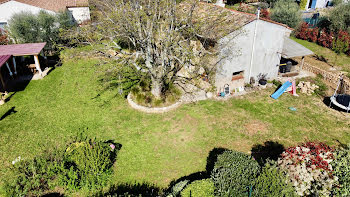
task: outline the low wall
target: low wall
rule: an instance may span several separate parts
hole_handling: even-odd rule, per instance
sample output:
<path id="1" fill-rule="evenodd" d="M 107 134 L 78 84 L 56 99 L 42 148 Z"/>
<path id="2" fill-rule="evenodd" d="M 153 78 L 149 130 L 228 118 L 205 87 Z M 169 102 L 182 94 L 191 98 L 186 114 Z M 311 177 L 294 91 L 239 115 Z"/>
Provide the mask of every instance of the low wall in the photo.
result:
<path id="1" fill-rule="evenodd" d="M 339 74 L 334 73 L 326 71 L 317 67 L 311 65 L 305 62 L 302 68 L 302 69 L 313 73 L 317 75 L 318 74 L 322 75 L 325 81 L 326 81 L 332 84 L 334 86 L 331 88 L 335 89 L 337 87 L 339 80 Z M 344 76 L 343 77 L 343 86 L 348 94 L 350 93 L 350 80 L 348 77 Z"/>
<path id="2" fill-rule="evenodd" d="M 181 105 L 182 104 L 181 100 L 174 104 L 166 107 L 159 107 L 151 108 L 139 105 L 132 100 L 130 94 L 127 96 L 127 100 L 130 106 L 135 109 L 146 113 L 164 113 L 175 109 Z"/>

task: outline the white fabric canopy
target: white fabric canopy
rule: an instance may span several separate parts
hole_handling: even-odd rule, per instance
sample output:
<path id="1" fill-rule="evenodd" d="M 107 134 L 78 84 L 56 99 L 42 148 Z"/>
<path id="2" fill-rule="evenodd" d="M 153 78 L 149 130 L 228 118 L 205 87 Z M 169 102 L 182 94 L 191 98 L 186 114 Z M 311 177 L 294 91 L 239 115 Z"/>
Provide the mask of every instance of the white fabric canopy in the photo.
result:
<path id="1" fill-rule="evenodd" d="M 294 41 L 289 38 L 286 37 L 284 41 L 284 43 L 282 53 L 282 57 L 287 58 L 299 57 L 303 56 L 312 55 L 313 53 L 313 52 L 300 44 Z"/>

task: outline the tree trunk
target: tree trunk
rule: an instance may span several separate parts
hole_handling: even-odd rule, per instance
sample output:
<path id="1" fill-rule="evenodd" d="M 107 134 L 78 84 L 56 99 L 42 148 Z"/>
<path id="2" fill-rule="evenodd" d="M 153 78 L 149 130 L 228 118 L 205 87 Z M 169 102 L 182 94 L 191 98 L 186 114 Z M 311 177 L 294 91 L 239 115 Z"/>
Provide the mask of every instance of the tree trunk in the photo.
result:
<path id="1" fill-rule="evenodd" d="M 153 76 L 152 79 L 152 84 L 151 91 L 152 95 L 158 99 L 162 98 L 161 97 L 161 93 L 162 87 L 161 83 L 157 78 L 156 80 Z"/>

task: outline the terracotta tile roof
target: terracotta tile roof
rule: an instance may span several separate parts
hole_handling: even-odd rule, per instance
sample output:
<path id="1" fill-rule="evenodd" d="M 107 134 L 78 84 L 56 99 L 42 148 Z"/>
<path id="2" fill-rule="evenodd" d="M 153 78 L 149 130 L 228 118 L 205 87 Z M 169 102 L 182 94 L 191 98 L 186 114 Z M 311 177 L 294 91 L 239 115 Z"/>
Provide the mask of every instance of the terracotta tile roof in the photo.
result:
<path id="1" fill-rule="evenodd" d="M 256 15 L 242 12 L 222 7 L 209 3 L 199 2 L 195 8 L 193 13 L 194 23 L 199 25 L 199 29 L 202 30 L 201 34 L 207 38 L 215 40 L 222 38 L 249 23 L 256 20 Z M 180 9 L 186 12 L 191 8 L 191 5 L 186 2 L 179 5 Z M 276 22 L 268 19 L 260 18 L 262 20 L 282 26 L 291 29 L 287 25 Z"/>
<path id="2" fill-rule="evenodd" d="M 63 11 L 68 7 L 86 7 L 90 4 L 88 4 L 88 0 L 13 0 L 15 1 L 41 8 L 48 10 L 54 11 L 56 12 Z M 10 1 L 11 0 L 0 0 L 0 4 L 3 3 Z"/>

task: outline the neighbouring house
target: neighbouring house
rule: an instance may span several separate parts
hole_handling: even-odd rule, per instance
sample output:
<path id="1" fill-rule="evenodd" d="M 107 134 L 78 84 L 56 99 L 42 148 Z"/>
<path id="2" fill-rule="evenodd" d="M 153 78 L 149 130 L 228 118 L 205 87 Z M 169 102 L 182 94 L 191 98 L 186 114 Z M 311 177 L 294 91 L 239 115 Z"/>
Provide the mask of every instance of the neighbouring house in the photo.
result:
<path id="1" fill-rule="evenodd" d="M 307 0 L 306 7 L 305 5 L 305 10 L 314 9 L 326 8 L 327 7 L 331 5 L 332 5 L 332 0 Z"/>
<path id="2" fill-rule="evenodd" d="M 31 12 L 35 14 L 39 13 L 42 10 L 46 11 L 51 14 L 53 14 L 65 11 L 69 11 L 71 14 L 73 20 L 79 23 L 81 23 L 85 21 L 90 20 L 90 11 L 89 7 L 88 0 L 0 0 L 0 28 L 3 28 L 8 22 L 14 14 L 19 13 L 24 11 L 27 12 Z"/>
<path id="3" fill-rule="evenodd" d="M 201 27 L 202 31 L 204 37 L 212 41 L 219 52 L 216 69 L 215 86 L 218 92 L 223 92 L 223 90 L 228 88 L 230 93 L 234 91 L 241 91 L 244 87 L 244 83 L 250 83 L 252 79 L 258 81 L 260 75 L 265 75 L 267 79 L 272 79 L 277 77 L 279 72 L 279 68 L 282 56 L 290 58 L 297 56 L 303 56 L 312 54 L 312 52 L 293 41 L 288 38 L 293 30 L 286 25 L 262 18 L 258 19 L 256 15 L 223 8 L 212 4 L 204 3 L 199 3 L 193 14 L 197 21 L 202 20 Z M 284 49 L 286 40 L 293 45 L 300 47 L 297 49 L 303 49 L 299 53 L 285 54 L 290 52 L 289 47 L 288 50 Z M 190 9 L 185 3 L 184 9 Z"/>

